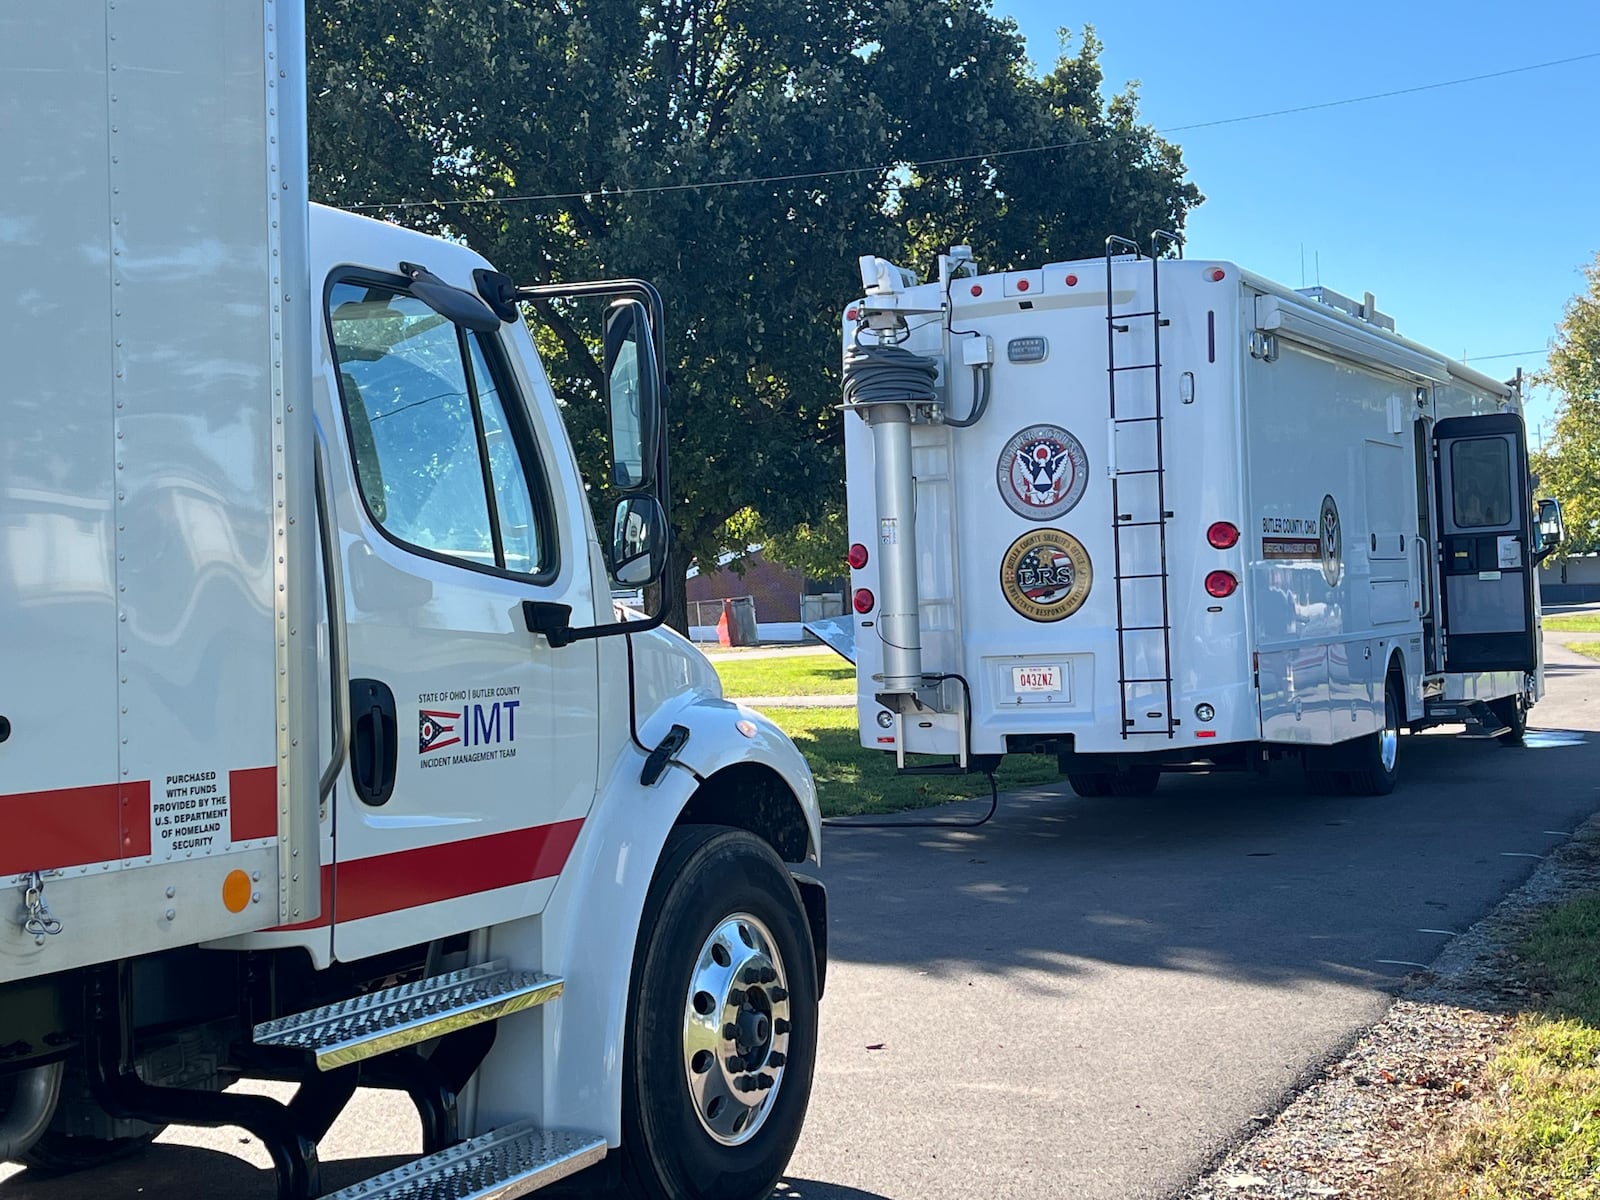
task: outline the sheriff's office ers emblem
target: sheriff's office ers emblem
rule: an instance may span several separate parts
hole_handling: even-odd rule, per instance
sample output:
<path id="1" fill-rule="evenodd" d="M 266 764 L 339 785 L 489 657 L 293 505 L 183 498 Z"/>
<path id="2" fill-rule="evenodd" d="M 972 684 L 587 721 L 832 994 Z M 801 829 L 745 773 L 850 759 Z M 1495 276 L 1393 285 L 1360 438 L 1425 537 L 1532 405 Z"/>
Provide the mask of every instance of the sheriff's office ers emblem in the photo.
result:
<path id="1" fill-rule="evenodd" d="M 1087 550 L 1072 535 L 1056 529 L 1045 528 L 1031 531 L 1016 539 L 1005 553 L 1001 567 L 1001 588 L 1008 602 L 1019 615 L 1038 622 L 1055 622 L 1070 616 L 1081 608 L 1088 596 L 1092 583 L 1092 566 Z"/>
<path id="2" fill-rule="evenodd" d="M 1002 449 L 997 466 L 997 481 L 1001 496 L 1014 513 L 1032 520 L 1049 520 L 1070 512 L 1081 500 L 1089 480 L 1088 458 L 1082 445 L 1069 431 L 1053 425 L 1043 424 L 1029 427 L 1015 434 Z"/>

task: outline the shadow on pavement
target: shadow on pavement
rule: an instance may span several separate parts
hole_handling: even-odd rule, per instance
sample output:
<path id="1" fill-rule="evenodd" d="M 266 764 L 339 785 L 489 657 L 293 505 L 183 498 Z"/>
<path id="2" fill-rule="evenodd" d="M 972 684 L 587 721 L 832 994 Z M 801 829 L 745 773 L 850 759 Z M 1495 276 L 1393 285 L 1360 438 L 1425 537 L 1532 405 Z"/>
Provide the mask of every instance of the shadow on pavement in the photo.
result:
<path id="1" fill-rule="evenodd" d="M 1304 979 L 1387 986 L 1433 958 L 1452 932 L 1466 929 L 1530 871 L 1536 860 L 1600 806 L 1600 741 L 1582 731 L 1540 730 L 1520 749 L 1433 732 L 1402 739 L 1402 786 L 1388 797 L 1312 796 L 1295 764 L 1275 764 L 1271 775 L 1166 776 L 1154 797 L 1078 799 L 1064 784 L 1006 795 L 993 822 L 974 830 L 827 830 L 823 860 L 830 893 L 831 956 L 835 961 L 914 966 L 934 978 L 1027 973 L 1031 986 L 1068 996 L 1076 978 L 1107 964 L 1195 972 L 1287 986 Z M 919 817 L 960 819 L 983 812 L 988 801 L 954 803 Z"/>
<path id="2" fill-rule="evenodd" d="M 0 1198 L 6 1200 L 146 1200 L 150 1197 L 215 1197 L 230 1200 L 277 1200 L 275 1173 L 227 1153 L 209 1149 L 157 1142 L 141 1153 L 113 1164 L 67 1176 L 42 1176 L 28 1169 L 0 1182 Z M 331 1192 L 404 1164 L 411 1158 L 401 1155 L 337 1160 L 321 1164 L 323 1192 Z M 249 1138 L 240 1130 L 235 1133 L 241 1146 Z"/>

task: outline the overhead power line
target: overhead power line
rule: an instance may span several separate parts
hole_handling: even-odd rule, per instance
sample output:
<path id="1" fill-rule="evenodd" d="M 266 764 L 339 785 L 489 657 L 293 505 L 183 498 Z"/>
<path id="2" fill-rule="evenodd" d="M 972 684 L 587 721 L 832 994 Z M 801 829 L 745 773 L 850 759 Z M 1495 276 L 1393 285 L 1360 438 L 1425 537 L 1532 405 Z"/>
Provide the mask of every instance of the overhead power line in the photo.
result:
<path id="1" fill-rule="evenodd" d="M 1477 362 L 1537 356 L 1544 356 L 1548 354 L 1548 349 L 1539 349 L 1520 352 L 1503 353 L 1487 355 L 1477 355 L 1462 359 L 1463 362 Z"/>
<path id="2" fill-rule="evenodd" d="M 912 161 L 792 173 L 612 189 L 603 188 L 553 193 L 525 194 L 454 200 L 408 200 L 350 205 L 351 209 L 389 211 L 422 207 L 444 208 L 630 196 L 816 180 L 910 168 L 917 169 L 1065 150 L 1094 142 L 1086 137 L 1050 144 Z M 1424 84 L 1332 100 L 1162 128 L 1153 132 L 1162 135 L 1207 129 L 1359 104 L 1465 85 L 1599 59 L 1600 50 L 1546 61 Z M 1104 139 L 1113 142 L 1141 136 L 1143 132 Z"/>

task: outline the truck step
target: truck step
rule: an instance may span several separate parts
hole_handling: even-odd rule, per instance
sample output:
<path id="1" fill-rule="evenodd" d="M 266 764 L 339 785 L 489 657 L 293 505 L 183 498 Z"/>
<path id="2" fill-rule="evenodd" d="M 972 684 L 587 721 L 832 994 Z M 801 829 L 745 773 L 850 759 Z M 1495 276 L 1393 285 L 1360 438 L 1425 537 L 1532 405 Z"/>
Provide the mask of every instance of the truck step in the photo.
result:
<path id="1" fill-rule="evenodd" d="M 1510 732 L 1510 726 L 1503 722 L 1484 702 L 1476 701 L 1465 706 L 1465 728 L 1457 737 L 1464 740 L 1491 740 L 1502 736 Z"/>
<path id="2" fill-rule="evenodd" d="M 542 1131 L 531 1120 L 508 1125 L 335 1192 L 326 1200 L 507 1200 L 538 1190 L 599 1162 L 606 1154 L 605 1139 L 560 1131 Z"/>
<path id="3" fill-rule="evenodd" d="M 492 1020 L 556 999 L 564 988 L 564 979 L 529 971 L 511 970 L 503 959 L 369 993 L 369 994 L 256 1025 L 254 1043 L 302 1049 L 314 1053 L 317 1068 L 326 1071 L 433 1038 L 462 1027 Z"/>

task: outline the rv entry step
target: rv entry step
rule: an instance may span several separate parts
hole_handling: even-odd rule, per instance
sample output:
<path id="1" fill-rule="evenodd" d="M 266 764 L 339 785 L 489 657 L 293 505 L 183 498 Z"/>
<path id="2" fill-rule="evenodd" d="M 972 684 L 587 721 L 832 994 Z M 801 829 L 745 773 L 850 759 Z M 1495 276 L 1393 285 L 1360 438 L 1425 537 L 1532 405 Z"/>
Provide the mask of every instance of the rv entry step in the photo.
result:
<path id="1" fill-rule="evenodd" d="M 507 1200 L 546 1187 L 601 1161 L 607 1152 L 604 1138 L 558 1131 L 542 1131 L 531 1121 L 506 1126 L 335 1192 L 327 1200 Z"/>

